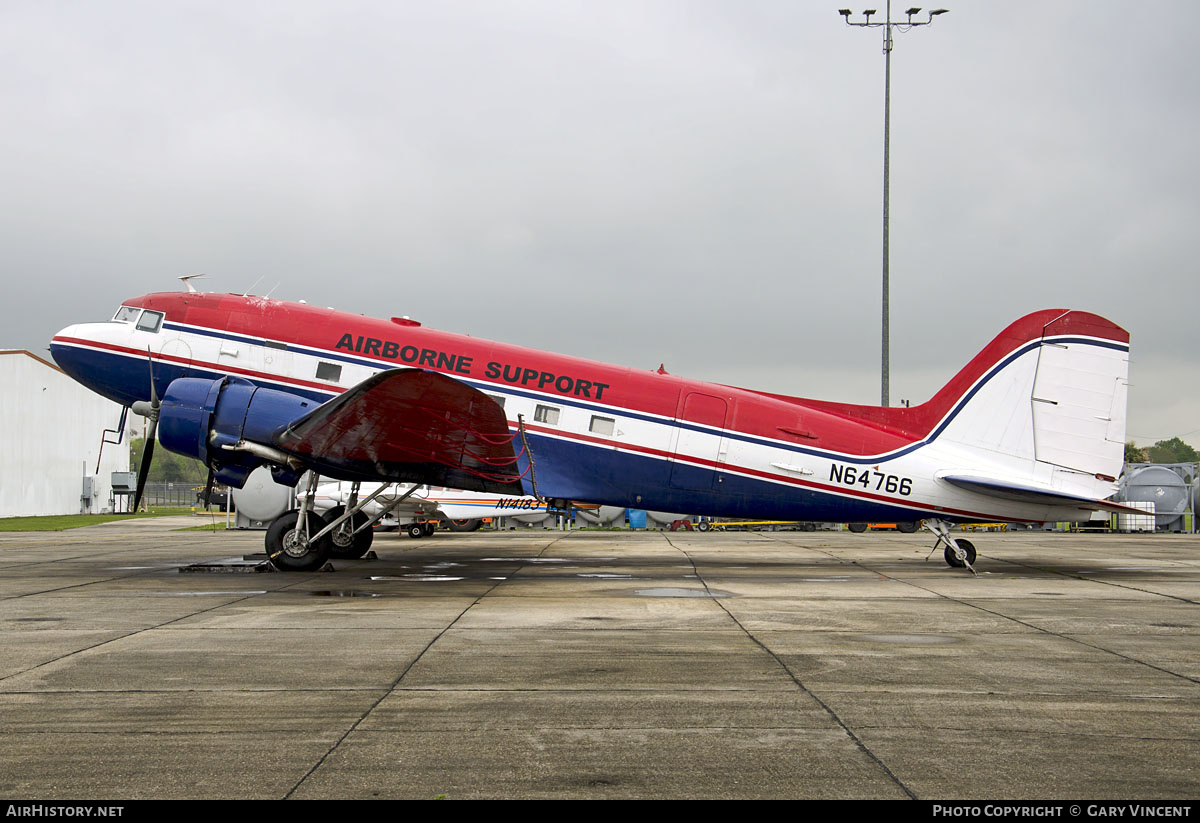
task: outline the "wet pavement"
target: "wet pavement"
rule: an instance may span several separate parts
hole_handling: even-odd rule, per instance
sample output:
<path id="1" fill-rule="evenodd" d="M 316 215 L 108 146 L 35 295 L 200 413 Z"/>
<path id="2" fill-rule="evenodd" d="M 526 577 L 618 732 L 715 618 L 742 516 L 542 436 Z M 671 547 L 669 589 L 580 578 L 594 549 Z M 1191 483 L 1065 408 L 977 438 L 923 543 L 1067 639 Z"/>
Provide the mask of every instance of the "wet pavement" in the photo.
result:
<path id="1" fill-rule="evenodd" d="M 0 533 L 0 794 L 10 798 L 650 798 L 1191 799 L 1200 795 L 1200 537 L 1173 535 L 976 534 L 978 578 L 927 556 L 931 539 L 922 535 L 830 533 L 478 532 L 421 539 L 377 534 L 374 560 L 334 561 L 335 571 L 316 573 L 180 573 L 180 566 L 241 559 L 262 550 L 262 532 L 177 532 L 202 518 L 163 518 L 51 533 Z"/>

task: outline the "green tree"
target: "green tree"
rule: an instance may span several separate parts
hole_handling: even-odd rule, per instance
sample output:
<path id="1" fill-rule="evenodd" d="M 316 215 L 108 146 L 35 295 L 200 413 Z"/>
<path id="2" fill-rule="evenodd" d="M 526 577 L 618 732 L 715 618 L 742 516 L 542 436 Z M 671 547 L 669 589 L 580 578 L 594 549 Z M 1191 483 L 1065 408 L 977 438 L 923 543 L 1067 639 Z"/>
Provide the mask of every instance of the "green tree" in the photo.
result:
<path id="1" fill-rule="evenodd" d="M 1139 447 L 1132 441 L 1125 443 L 1125 454 L 1124 459 L 1125 463 L 1140 463 L 1149 462 L 1145 449 Z"/>
<path id="2" fill-rule="evenodd" d="M 207 470 L 201 462 L 195 459 L 177 455 L 162 448 L 161 444 L 156 444 L 146 482 L 178 482 L 203 484 L 207 476 Z M 144 438 L 135 438 L 130 440 L 131 461 L 131 470 L 138 473 L 143 452 Z"/>
<path id="3" fill-rule="evenodd" d="M 1176 463 L 1200 461 L 1200 454 L 1192 447 L 1183 441 L 1178 436 L 1169 440 L 1161 440 L 1145 450 L 1150 462 L 1157 463 Z"/>

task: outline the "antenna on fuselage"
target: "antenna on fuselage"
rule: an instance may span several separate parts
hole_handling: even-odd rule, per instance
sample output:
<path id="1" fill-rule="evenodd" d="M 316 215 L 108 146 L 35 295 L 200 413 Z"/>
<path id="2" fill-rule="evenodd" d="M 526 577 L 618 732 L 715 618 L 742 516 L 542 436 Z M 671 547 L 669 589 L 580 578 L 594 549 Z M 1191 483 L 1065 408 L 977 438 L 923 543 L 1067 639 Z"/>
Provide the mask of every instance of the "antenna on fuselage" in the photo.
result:
<path id="1" fill-rule="evenodd" d="M 280 286 L 282 281 L 278 282 L 275 287 L 274 287 L 264 295 L 264 298 L 269 298 L 272 293 Z"/>
<path id="2" fill-rule="evenodd" d="M 202 273 L 203 274 L 198 274 L 182 276 L 178 278 L 183 282 L 186 287 L 188 292 L 197 293 L 197 291 L 190 282 L 193 279 L 203 278 L 207 275 Z"/>
<path id="3" fill-rule="evenodd" d="M 262 279 L 261 275 L 252 285 L 249 289 L 244 292 L 242 296 L 247 297 L 250 291 L 252 291 L 258 284 Z"/>

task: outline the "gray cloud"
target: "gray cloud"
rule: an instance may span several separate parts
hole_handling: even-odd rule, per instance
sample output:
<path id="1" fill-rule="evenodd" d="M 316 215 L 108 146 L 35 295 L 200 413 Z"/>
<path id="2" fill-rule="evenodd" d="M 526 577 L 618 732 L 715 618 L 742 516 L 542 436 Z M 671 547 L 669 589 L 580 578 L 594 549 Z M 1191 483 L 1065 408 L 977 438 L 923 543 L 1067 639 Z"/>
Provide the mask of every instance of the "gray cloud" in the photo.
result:
<path id="1" fill-rule="evenodd" d="M 108 314 L 123 297 L 177 287 L 176 276 L 207 271 L 209 289 L 258 291 L 373 314 L 411 314 L 434 326 L 591 357 L 783 392 L 869 402 L 878 397 L 882 64 L 880 32 L 846 28 L 834 9 L 810 3 L 626 2 L 120 2 L 89 4 L 13 1 L 0 6 L 0 145 L 0 257 L 16 307 L 2 343 L 41 351 L 58 327 Z M 1097 310 L 1130 329 L 1135 347 L 1130 433 L 1163 438 L 1198 428 L 1193 332 L 1197 290 L 1189 229 L 1198 223 L 1197 91 L 1187 68 L 1186 2 L 1158 2 L 1136 10 L 1077 2 L 957 5 L 934 25 L 897 35 L 893 63 L 892 206 L 893 398 L 925 399 L 1006 324 L 1027 311 L 1056 306 Z"/>

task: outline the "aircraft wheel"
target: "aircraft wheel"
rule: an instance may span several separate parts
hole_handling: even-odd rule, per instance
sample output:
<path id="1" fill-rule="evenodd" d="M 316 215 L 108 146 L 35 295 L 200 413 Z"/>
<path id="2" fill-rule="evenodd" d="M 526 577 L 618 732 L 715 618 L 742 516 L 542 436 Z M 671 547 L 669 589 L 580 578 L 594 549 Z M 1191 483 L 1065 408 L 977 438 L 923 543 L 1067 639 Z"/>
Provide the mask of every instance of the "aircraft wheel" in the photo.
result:
<path id="1" fill-rule="evenodd" d="M 455 532 L 471 532 L 479 529 L 483 524 L 481 519 L 460 519 L 458 520 L 447 520 L 446 522 L 450 531 Z"/>
<path id="2" fill-rule="evenodd" d="M 405 530 L 409 537 L 415 539 L 426 536 L 426 532 L 423 523 L 412 523 L 405 527 Z"/>
<path id="3" fill-rule="evenodd" d="M 919 523 L 912 521 L 897 522 L 897 530 L 902 533 L 908 534 L 915 533 L 919 528 Z"/>
<path id="4" fill-rule="evenodd" d="M 956 539 L 958 545 L 966 554 L 968 563 L 974 565 L 977 556 L 975 548 L 970 541 L 963 539 Z M 964 567 L 964 563 L 959 560 L 954 550 L 951 546 L 947 546 L 944 552 L 944 556 L 947 563 L 950 567 L 960 568 Z"/>
<path id="5" fill-rule="evenodd" d="M 423 524 L 424 529 L 424 533 L 426 537 L 430 537 L 434 535 L 437 530 L 437 524 L 434 522 L 427 522 Z"/>
<path id="6" fill-rule="evenodd" d="M 327 536 L 313 542 L 296 528 L 300 513 L 293 511 L 284 514 L 274 520 L 268 528 L 265 539 L 266 550 L 271 563 L 281 571 L 315 571 L 323 565 L 329 554 L 332 545 Z M 323 528 L 323 522 L 320 516 L 310 512 L 310 528 Z"/>
<path id="7" fill-rule="evenodd" d="M 853 533 L 863 533 L 867 531 L 868 525 L 867 523 L 857 522 L 855 523 L 849 523 L 848 526 L 849 531 Z"/>
<path id="8" fill-rule="evenodd" d="M 353 535 L 352 530 L 366 523 L 369 518 L 365 513 L 360 511 L 328 535 L 330 541 L 332 545 L 331 552 L 332 556 L 352 559 L 361 558 L 369 549 L 373 540 L 373 530 L 365 529 Z M 326 524 L 331 523 L 344 514 L 345 510 L 344 506 L 336 506 L 323 515 Z"/>

